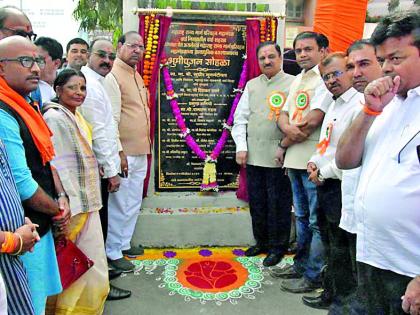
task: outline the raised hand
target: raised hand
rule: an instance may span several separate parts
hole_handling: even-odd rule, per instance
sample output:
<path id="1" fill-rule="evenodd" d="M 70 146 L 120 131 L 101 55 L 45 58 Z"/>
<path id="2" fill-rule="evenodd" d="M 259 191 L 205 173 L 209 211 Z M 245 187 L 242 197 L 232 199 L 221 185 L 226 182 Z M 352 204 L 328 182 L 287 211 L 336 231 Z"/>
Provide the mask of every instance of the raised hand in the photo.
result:
<path id="1" fill-rule="evenodd" d="M 366 106 L 371 110 L 378 112 L 381 112 L 384 108 L 394 98 L 397 93 L 398 89 L 400 85 L 400 76 L 393 77 L 385 76 L 369 83 L 365 89 L 364 93 Z"/>

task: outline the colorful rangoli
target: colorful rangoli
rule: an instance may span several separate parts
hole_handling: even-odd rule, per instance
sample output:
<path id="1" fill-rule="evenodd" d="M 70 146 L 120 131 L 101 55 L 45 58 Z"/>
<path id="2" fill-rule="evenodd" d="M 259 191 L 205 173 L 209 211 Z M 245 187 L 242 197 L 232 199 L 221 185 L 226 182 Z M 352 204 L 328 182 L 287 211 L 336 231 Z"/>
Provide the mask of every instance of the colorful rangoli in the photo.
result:
<path id="1" fill-rule="evenodd" d="M 156 279 L 159 283 L 159 288 L 166 290 L 170 296 L 183 296 L 186 302 L 196 300 L 204 304 L 211 301 L 219 305 L 226 301 L 236 305 L 240 298 L 255 299 L 257 294 L 263 293 L 263 286 L 272 284 L 271 280 L 265 280 L 267 273 L 262 264 L 263 257 L 245 257 L 243 249 L 239 248 L 212 248 L 210 249 L 160 250 L 147 250 L 144 256 L 131 262 L 136 265 L 135 275 L 143 271 L 150 275 L 160 273 Z M 281 263 L 292 263 L 292 257 L 286 257 Z"/>

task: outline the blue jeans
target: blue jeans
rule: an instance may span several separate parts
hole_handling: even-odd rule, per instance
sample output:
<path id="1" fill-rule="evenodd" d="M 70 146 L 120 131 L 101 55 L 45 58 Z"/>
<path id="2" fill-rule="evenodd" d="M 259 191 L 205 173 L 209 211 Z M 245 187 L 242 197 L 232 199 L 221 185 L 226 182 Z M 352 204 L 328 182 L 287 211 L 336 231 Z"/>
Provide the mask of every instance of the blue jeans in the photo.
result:
<path id="1" fill-rule="evenodd" d="M 321 270 L 325 263 L 324 251 L 324 247 L 319 229 L 317 212 L 318 204 L 317 190 L 316 185 L 309 181 L 306 170 L 294 169 L 288 169 L 288 174 L 291 181 L 293 196 L 293 201 L 296 219 L 297 251 L 294 260 L 294 267 L 296 272 L 301 274 L 310 281 L 320 283 L 322 278 L 320 278 Z"/>

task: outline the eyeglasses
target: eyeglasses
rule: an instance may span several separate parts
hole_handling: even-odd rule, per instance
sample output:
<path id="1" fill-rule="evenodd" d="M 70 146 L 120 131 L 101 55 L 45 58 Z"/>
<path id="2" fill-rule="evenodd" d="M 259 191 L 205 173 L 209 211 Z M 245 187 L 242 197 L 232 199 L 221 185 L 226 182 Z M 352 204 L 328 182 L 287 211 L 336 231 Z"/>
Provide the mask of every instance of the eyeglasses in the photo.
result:
<path id="1" fill-rule="evenodd" d="M 116 54 L 114 53 L 109 53 L 109 54 L 104 51 L 100 50 L 97 51 L 93 53 L 97 55 L 97 56 L 101 58 L 105 58 L 107 57 L 111 60 L 115 60 L 116 58 Z"/>
<path id="2" fill-rule="evenodd" d="M 0 59 L 0 62 L 11 61 L 16 61 L 20 62 L 23 67 L 28 68 L 32 68 L 34 64 L 36 62 L 40 69 L 42 69 L 45 67 L 46 63 L 45 58 L 41 57 L 36 57 L 36 58 L 28 56 L 20 56 L 22 57 L 12 58 L 8 58 Z"/>
<path id="3" fill-rule="evenodd" d="M 13 29 L 5 27 L 2 28 L 2 30 L 7 30 L 13 33 L 13 35 L 16 35 L 24 37 L 30 39 L 31 41 L 35 41 L 37 37 L 37 34 L 36 34 L 31 31 L 32 32 L 27 32 L 23 30 L 17 29 Z"/>
<path id="4" fill-rule="evenodd" d="M 326 82 L 330 80 L 330 79 L 337 78 L 343 75 L 345 73 L 342 71 L 337 70 L 332 72 L 331 72 L 322 76 L 323 81 Z"/>
<path id="5" fill-rule="evenodd" d="M 125 43 L 125 45 L 126 45 L 132 49 L 135 50 L 139 49 L 140 50 L 144 50 L 144 45 L 133 44 L 129 43 Z"/>

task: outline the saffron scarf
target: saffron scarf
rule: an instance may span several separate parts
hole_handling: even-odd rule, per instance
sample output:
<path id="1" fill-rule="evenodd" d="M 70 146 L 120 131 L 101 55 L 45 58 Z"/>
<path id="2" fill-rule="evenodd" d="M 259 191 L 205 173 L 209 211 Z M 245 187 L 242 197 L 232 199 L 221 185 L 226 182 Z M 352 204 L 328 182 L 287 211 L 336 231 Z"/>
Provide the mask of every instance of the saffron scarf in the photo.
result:
<path id="1" fill-rule="evenodd" d="M 51 139 L 52 133 L 39 112 L 39 111 L 33 109 L 29 103 L 19 94 L 12 89 L 2 77 L 0 77 L 0 100 L 7 104 L 9 106 L 22 118 L 29 130 L 32 138 L 41 156 L 43 165 L 52 160 L 55 154 L 53 144 Z"/>

